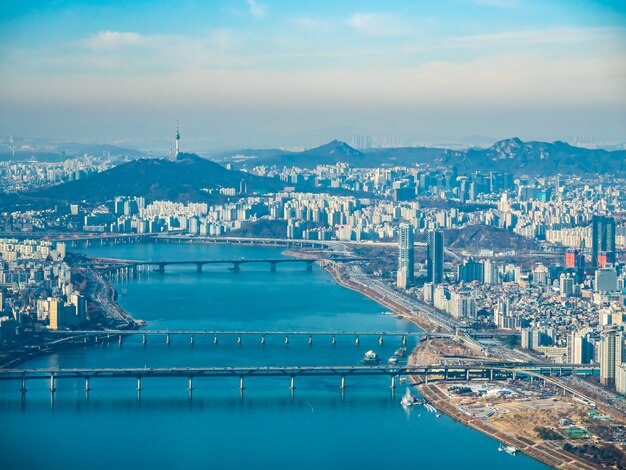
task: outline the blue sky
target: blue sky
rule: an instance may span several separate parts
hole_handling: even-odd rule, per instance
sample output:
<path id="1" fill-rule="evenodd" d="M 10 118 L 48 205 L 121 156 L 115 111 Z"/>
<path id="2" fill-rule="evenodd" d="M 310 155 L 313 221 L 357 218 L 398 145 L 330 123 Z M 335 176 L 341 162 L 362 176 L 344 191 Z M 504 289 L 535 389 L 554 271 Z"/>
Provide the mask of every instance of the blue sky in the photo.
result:
<path id="1" fill-rule="evenodd" d="M 515 136 L 526 139 L 573 140 L 578 136 L 592 137 L 595 142 L 626 141 L 626 2 L 502 0 L 381 1 L 295 1 L 247 0 L 183 1 L 35 1 L 2 2 L 0 6 L 0 134 L 89 141 L 118 142 L 158 149 L 169 145 L 173 124 L 179 117 L 185 143 L 193 150 L 245 146 L 310 146 L 335 138 L 349 140 L 352 135 L 370 135 L 379 139 L 392 137 L 405 144 L 479 141 Z"/>

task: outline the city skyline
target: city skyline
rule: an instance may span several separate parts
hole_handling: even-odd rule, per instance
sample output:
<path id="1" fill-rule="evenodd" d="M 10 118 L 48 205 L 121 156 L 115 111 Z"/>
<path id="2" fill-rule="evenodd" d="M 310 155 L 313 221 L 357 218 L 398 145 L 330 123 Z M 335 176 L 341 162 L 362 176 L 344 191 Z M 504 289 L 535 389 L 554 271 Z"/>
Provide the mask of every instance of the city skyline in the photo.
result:
<path id="1" fill-rule="evenodd" d="M 623 143 L 626 125 L 624 88 L 626 32 L 624 25 L 626 10 L 619 2 L 536 2 L 468 0 L 448 1 L 427 6 L 398 1 L 383 7 L 373 3 L 300 3 L 296 6 L 274 1 L 239 1 L 209 4 L 158 2 L 147 16 L 143 2 L 130 6 L 117 1 L 53 4 L 26 2 L 3 5 L 1 25 L 0 131 L 4 135 L 127 144 L 150 148 L 169 148 L 172 124 L 179 117 L 190 151 L 251 146 L 311 146 L 336 138 L 349 142 L 354 135 L 396 139 L 403 144 L 482 143 L 517 136 L 525 140 L 556 140 Z"/>

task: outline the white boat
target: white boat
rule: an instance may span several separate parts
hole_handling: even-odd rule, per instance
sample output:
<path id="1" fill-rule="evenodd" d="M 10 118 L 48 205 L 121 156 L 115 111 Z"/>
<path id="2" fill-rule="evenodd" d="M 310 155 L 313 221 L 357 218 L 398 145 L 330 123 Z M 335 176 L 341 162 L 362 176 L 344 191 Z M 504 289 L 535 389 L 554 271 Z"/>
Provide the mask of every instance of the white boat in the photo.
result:
<path id="1" fill-rule="evenodd" d="M 419 399 L 412 395 L 410 389 L 407 387 L 405 395 L 402 397 L 401 401 L 401 405 L 404 407 L 408 407 L 422 404 L 423 402 Z"/>
<path id="2" fill-rule="evenodd" d="M 395 351 L 394 355 L 400 358 L 403 358 L 406 354 L 406 349 L 405 347 L 401 347 Z"/>
<path id="3" fill-rule="evenodd" d="M 388 364 L 393 365 L 397 364 L 398 358 L 395 356 L 393 356 L 388 359 Z"/>
<path id="4" fill-rule="evenodd" d="M 515 454 L 519 451 L 518 450 L 515 446 L 505 445 L 503 444 L 499 446 L 498 450 L 499 452 L 503 452 L 503 451 L 509 454 L 510 455 L 517 455 Z"/>
<path id="5" fill-rule="evenodd" d="M 436 413 L 437 411 L 435 407 L 428 403 L 425 403 L 424 405 L 427 410 L 431 412 Z"/>
<path id="6" fill-rule="evenodd" d="M 365 353 L 364 357 L 361 361 L 361 363 L 366 364 L 378 364 L 381 362 L 377 355 L 374 351 L 370 350 Z"/>

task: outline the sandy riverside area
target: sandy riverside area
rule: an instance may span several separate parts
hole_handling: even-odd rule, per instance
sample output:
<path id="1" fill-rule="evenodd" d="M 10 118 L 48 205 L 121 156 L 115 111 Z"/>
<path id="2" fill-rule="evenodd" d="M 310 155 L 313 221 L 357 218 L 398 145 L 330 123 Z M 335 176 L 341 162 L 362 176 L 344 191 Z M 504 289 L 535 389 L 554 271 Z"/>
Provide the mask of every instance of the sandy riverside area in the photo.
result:
<path id="1" fill-rule="evenodd" d="M 585 407 L 572 401 L 559 397 L 558 401 L 551 400 L 539 400 L 535 403 L 523 402 L 527 409 L 523 412 L 512 412 L 502 415 L 495 415 L 488 419 L 476 418 L 466 414 L 457 407 L 454 399 L 449 399 L 446 385 L 439 383 L 421 384 L 418 389 L 423 396 L 439 410 L 457 421 L 481 432 L 503 443 L 517 447 L 521 452 L 554 468 L 573 469 L 593 469 L 597 467 L 578 457 L 562 450 L 562 441 L 553 442 L 540 440 L 533 431 L 536 426 L 547 425 L 565 416 L 574 418 L 584 412 Z M 506 408 L 507 404 L 500 407 Z"/>

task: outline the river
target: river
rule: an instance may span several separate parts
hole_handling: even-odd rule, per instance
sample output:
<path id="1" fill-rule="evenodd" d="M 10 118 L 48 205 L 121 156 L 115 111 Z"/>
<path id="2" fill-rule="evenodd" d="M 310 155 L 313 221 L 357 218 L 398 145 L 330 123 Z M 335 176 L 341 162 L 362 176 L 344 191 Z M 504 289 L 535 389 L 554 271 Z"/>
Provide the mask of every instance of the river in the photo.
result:
<path id="1" fill-rule="evenodd" d="M 57 389 L 52 402 L 46 381 L 31 381 L 23 403 L 16 383 L 0 383 L 0 412 L 3 434 L 0 444 L 1 468 L 92 469 L 131 468 L 351 468 L 374 469 L 400 467 L 485 469 L 505 467 L 509 470 L 547 468 L 542 464 L 522 455 L 513 457 L 497 451 L 498 442 L 443 416 L 438 418 L 421 407 L 406 411 L 399 404 L 404 385 L 392 395 L 388 378 L 348 378 L 343 398 L 338 377 L 320 378 L 298 378 L 292 398 L 288 378 L 248 378 L 244 394 L 240 396 L 238 379 L 196 379 L 192 399 L 188 396 L 186 379 L 145 379 L 139 400 L 135 380 L 92 380 L 90 396 L 86 400 L 83 381 L 57 381 Z M 317 266 L 308 273 L 303 264 L 279 264 L 276 273 L 271 273 L 268 265 L 243 265 L 239 274 L 219 265 L 204 266 L 204 272 L 198 275 L 194 266 L 168 266 L 165 274 L 142 272 L 139 278 L 119 282 L 117 287 L 128 291 L 119 301 L 133 316 L 148 321 L 148 328 L 161 329 L 360 331 L 417 331 L 410 322 L 379 314 L 384 308 L 359 294 L 339 286 Z M 114 343 L 64 351 L 29 361 L 24 367 L 117 367 L 319 365 L 357 365 L 367 349 L 375 349 L 384 361 L 400 346 L 399 338 L 379 346 L 376 337 L 362 337 L 357 347 L 354 337 L 339 337 L 334 347 L 328 337 L 315 337 L 311 346 L 305 337 L 292 337 L 286 346 L 283 337 L 268 336 L 263 346 L 258 337 L 243 336 L 240 346 L 233 337 L 222 337 L 216 346 L 212 337 L 197 337 L 191 346 L 188 337 L 174 337 L 168 346 L 163 337 L 150 337 L 144 346 L 139 335 L 127 338 L 121 347 Z M 89 255 L 138 259 L 224 259 L 281 257 L 281 249 L 227 245 L 179 245 L 139 244 L 92 248 L 86 251 Z"/>

